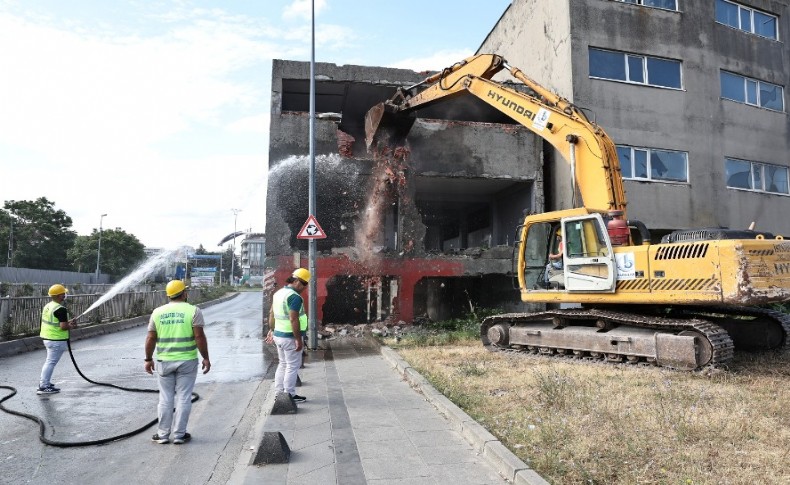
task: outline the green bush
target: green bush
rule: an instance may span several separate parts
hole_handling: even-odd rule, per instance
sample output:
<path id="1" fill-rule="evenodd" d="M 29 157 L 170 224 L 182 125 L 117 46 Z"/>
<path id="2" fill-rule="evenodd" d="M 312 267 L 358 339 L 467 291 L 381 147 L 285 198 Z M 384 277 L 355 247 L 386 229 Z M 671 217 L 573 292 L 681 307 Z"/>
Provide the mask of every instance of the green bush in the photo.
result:
<path id="1" fill-rule="evenodd" d="M 480 324 L 485 317 L 502 313 L 499 309 L 483 309 L 470 313 L 463 317 L 435 322 L 430 322 L 412 327 L 409 332 L 402 335 L 399 340 L 394 343 L 387 341 L 388 344 L 396 346 L 435 346 L 455 344 L 459 342 L 479 339 L 480 333 Z"/>

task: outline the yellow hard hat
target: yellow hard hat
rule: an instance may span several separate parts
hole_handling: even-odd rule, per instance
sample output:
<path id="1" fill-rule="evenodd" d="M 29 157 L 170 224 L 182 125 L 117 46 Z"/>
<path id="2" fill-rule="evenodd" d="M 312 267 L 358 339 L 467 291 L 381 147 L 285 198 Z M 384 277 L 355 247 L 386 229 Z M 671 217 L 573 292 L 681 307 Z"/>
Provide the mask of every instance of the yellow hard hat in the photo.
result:
<path id="1" fill-rule="evenodd" d="M 179 295 L 188 288 L 183 281 L 179 280 L 171 280 L 166 286 L 166 293 L 169 298 L 173 298 Z"/>
<path id="2" fill-rule="evenodd" d="M 294 270 L 292 276 L 301 280 L 305 282 L 309 282 L 311 277 L 311 276 L 310 272 L 306 269 L 302 268 L 297 268 L 299 269 Z"/>
<path id="3" fill-rule="evenodd" d="M 558 236 L 562 236 L 562 230 L 561 228 L 557 228 L 555 232 L 556 235 Z"/>
<path id="4" fill-rule="evenodd" d="M 54 284 L 49 288 L 48 293 L 49 296 L 55 296 L 63 294 L 68 293 L 68 290 L 61 284 Z"/>

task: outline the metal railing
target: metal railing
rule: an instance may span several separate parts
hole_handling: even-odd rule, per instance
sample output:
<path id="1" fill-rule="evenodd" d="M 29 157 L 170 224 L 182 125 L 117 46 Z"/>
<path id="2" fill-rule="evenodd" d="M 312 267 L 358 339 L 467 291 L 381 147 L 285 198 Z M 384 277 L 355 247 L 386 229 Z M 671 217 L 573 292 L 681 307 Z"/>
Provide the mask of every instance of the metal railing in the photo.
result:
<path id="1" fill-rule="evenodd" d="M 166 294 L 163 290 L 152 291 L 119 293 L 90 312 L 82 316 L 104 294 L 91 294 L 69 295 L 64 303 L 70 313 L 70 318 L 82 315 L 78 322 L 84 326 L 105 323 L 152 313 L 153 309 L 167 302 Z M 38 335 L 40 331 L 41 312 L 43 308 L 51 299 L 46 297 L 0 297 L 0 340 L 9 340 L 22 337 Z M 190 291 L 190 300 L 202 301 L 202 290 L 198 287 L 192 287 Z"/>

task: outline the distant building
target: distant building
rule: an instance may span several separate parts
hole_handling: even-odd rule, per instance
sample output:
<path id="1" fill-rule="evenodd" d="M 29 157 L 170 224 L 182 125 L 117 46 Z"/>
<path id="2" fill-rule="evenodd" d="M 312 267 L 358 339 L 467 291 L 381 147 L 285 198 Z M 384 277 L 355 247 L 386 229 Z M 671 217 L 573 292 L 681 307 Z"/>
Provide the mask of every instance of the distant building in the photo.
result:
<path id="1" fill-rule="evenodd" d="M 264 233 L 247 233 L 241 243 L 241 258 L 242 282 L 251 285 L 260 285 L 263 277 L 265 257 L 265 244 L 266 238 Z"/>

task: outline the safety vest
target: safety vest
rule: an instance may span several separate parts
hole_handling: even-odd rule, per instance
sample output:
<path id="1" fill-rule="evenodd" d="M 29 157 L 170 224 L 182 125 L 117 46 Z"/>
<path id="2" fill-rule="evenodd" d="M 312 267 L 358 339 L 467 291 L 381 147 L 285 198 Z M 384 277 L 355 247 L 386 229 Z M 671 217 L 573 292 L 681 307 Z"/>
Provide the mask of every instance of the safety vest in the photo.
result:
<path id="1" fill-rule="evenodd" d="M 293 338 L 293 334 L 287 301 L 291 295 L 300 295 L 292 288 L 287 286 L 277 291 L 273 296 L 272 305 L 275 320 L 274 331 L 274 335 L 280 337 Z M 299 311 L 300 332 L 306 332 L 308 323 L 307 315 L 305 313 L 303 301 Z"/>
<path id="2" fill-rule="evenodd" d="M 59 302 L 51 301 L 43 308 L 41 322 L 40 337 L 47 340 L 69 340 L 69 331 L 60 328 L 60 322 L 55 315 L 55 311 L 61 308 L 65 308 Z"/>
<path id="3" fill-rule="evenodd" d="M 197 359 L 197 347 L 192 326 L 194 316 L 196 312 L 196 307 L 186 302 L 172 302 L 155 309 L 152 315 L 157 334 L 156 345 L 157 359 L 163 361 L 182 361 Z"/>

